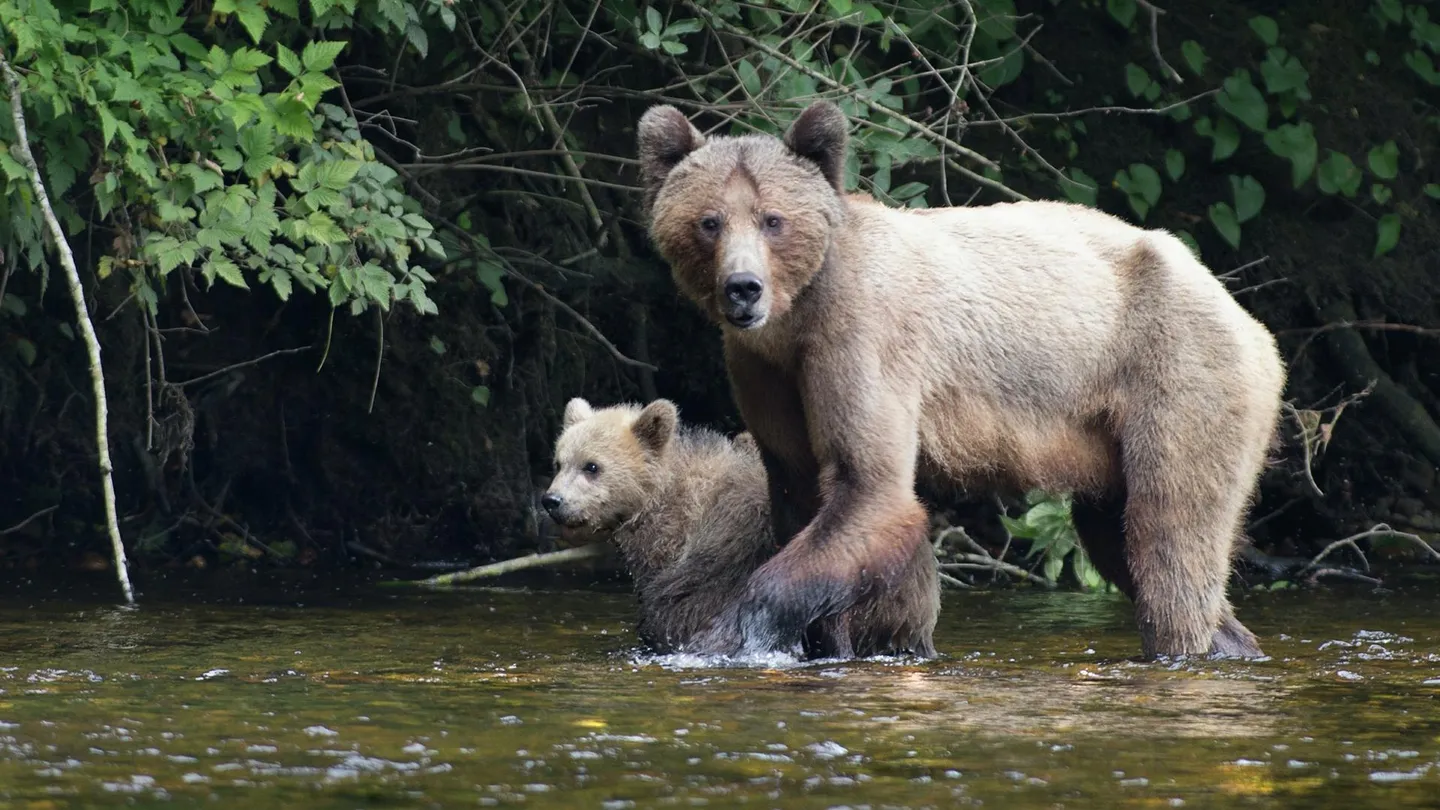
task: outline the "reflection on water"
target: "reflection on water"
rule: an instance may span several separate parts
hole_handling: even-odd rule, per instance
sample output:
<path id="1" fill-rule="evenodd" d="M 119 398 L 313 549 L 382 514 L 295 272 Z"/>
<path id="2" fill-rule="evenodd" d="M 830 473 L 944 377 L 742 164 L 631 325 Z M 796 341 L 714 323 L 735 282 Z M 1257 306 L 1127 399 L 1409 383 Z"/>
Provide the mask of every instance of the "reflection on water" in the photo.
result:
<path id="1" fill-rule="evenodd" d="M 1130 609 L 1119 597 L 1027 592 L 948 594 L 936 640 L 944 657 L 725 669 L 635 653 L 628 595 L 570 588 L 488 588 L 436 594 L 350 583 L 339 590 L 277 584 L 260 601 L 203 602 L 222 590 L 195 581 L 150 589 L 137 609 L 45 598 L 34 586 L 0 602 L 0 807 L 213 805 L 339 807 L 376 804 L 406 806 L 643 807 L 655 806 L 922 807 L 989 804 L 1010 807 L 1435 807 L 1440 793 L 1440 622 L 1431 585 L 1382 594 L 1277 592 L 1241 598 L 1238 609 L 1272 657 L 1256 662 L 1139 663 Z"/>

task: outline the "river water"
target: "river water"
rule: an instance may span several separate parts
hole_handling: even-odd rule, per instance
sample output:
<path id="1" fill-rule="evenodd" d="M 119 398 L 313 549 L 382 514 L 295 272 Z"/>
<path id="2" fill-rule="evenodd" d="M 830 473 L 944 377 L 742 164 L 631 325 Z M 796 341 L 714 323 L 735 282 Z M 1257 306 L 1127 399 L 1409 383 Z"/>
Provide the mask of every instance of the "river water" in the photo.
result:
<path id="1" fill-rule="evenodd" d="M 709 668 L 635 653 L 630 597 L 622 590 L 556 585 L 428 592 L 380 587 L 372 579 L 318 584 L 258 580 L 242 589 L 209 580 L 149 584 L 137 609 L 116 608 L 104 592 L 76 600 L 73 582 L 59 590 L 33 582 L 8 585 L 0 602 L 0 808 L 101 807 L 730 807 L 856 808 L 994 806 L 1010 808 L 1211 807 L 1395 808 L 1440 806 L 1440 606 L 1433 581 L 1390 590 L 1283 591 L 1236 595 L 1239 616 L 1261 636 L 1270 659 L 1248 662 L 1140 663 L 1130 607 L 1119 596 L 1029 591 L 947 592 L 936 641 L 944 657 L 932 662 L 884 660 L 766 668 Z"/>

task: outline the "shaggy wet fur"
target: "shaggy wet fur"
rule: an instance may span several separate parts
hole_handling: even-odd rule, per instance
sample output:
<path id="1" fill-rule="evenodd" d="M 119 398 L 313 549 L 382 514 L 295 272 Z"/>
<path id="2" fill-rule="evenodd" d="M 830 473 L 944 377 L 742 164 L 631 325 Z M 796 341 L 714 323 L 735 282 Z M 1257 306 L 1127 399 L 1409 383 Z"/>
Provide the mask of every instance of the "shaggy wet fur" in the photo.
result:
<path id="1" fill-rule="evenodd" d="M 632 575 L 641 610 L 636 632 L 646 644 L 662 652 L 683 649 L 700 630 L 741 593 L 749 576 L 776 552 L 769 515 L 765 469 L 753 440 L 746 433 L 732 440 L 716 432 L 680 423 L 673 403 L 660 399 L 643 408 L 631 404 L 595 409 L 578 397 L 567 405 L 563 431 L 556 444 L 556 476 L 546 494 L 549 512 L 558 522 L 614 542 Z M 937 564 L 928 546 L 913 557 L 897 592 L 880 601 L 862 600 L 849 611 L 816 624 L 806 632 L 805 653 L 813 657 L 846 657 L 898 652 L 934 656 L 932 636 L 939 609 Z"/>
<path id="2" fill-rule="evenodd" d="M 933 471 L 955 485 L 985 488 L 1043 488 L 1077 493 L 1076 527 L 1100 571 L 1134 600 L 1144 654 L 1262 654 L 1254 636 L 1234 616 L 1224 591 L 1242 524 L 1277 423 L 1285 374 L 1272 335 L 1243 309 L 1184 243 L 1164 231 L 1141 229 L 1095 209 L 1059 202 L 1021 202 L 966 208 L 899 210 L 841 190 L 848 122 L 836 106 L 823 102 L 807 107 L 782 139 L 760 135 L 704 138 L 674 107 L 654 106 L 639 121 L 639 148 L 654 240 L 681 290 L 720 326 L 735 399 L 767 465 L 777 537 L 789 543 L 751 575 L 741 595 L 698 643 L 706 650 L 761 650 L 793 647 L 808 624 L 896 586 L 895 574 L 927 538 L 925 514 L 914 493 L 917 470 Z M 746 278 L 752 294 L 738 295 L 734 283 Z"/>

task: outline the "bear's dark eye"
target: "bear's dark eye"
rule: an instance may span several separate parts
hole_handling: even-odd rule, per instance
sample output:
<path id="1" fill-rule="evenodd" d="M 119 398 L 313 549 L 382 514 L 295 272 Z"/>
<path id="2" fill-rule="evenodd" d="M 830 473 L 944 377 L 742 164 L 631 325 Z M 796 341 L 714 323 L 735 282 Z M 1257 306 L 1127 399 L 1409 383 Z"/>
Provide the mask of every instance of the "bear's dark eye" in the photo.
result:
<path id="1" fill-rule="evenodd" d="M 720 217 L 713 215 L 705 215 L 699 221 L 699 226 L 702 232 L 709 236 L 713 236 L 719 233 L 721 225 Z"/>
<path id="2" fill-rule="evenodd" d="M 586 474 L 593 475 L 597 474 L 600 468 L 597 463 L 592 461 L 586 463 L 583 468 L 583 470 Z"/>
<path id="3" fill-rule="evenodd" d="M 777 214 L 772 213 L 765 216 L 763 220 L 764 228 L 769 231 L 777 231 L 781 228 L 783 221 L 781 217 Z"/>

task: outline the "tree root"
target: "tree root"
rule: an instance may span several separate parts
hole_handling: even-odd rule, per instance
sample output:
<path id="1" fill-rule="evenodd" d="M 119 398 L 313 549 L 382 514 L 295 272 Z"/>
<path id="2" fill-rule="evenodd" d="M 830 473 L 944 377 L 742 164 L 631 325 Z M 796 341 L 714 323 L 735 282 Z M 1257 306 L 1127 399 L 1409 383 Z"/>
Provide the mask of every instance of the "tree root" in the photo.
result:
<path id="1" fill-rule="evenodd" d="M 1337 329 L 1324 334 L 1326 345 L 1351 383 L 1357 387 L 1374 384 L 1372 398 L 1416 449 L 1436 465 L 1440 465 L 1440 428 L 1421 403 L 1393 380 L 1374 359 L 1360 334 L 1352 329 Z M 1358 319 L 1349 300 L 1338 300 L 1320 308 L 1319 313 L 1324 321 L 1353 323 Z"/>

